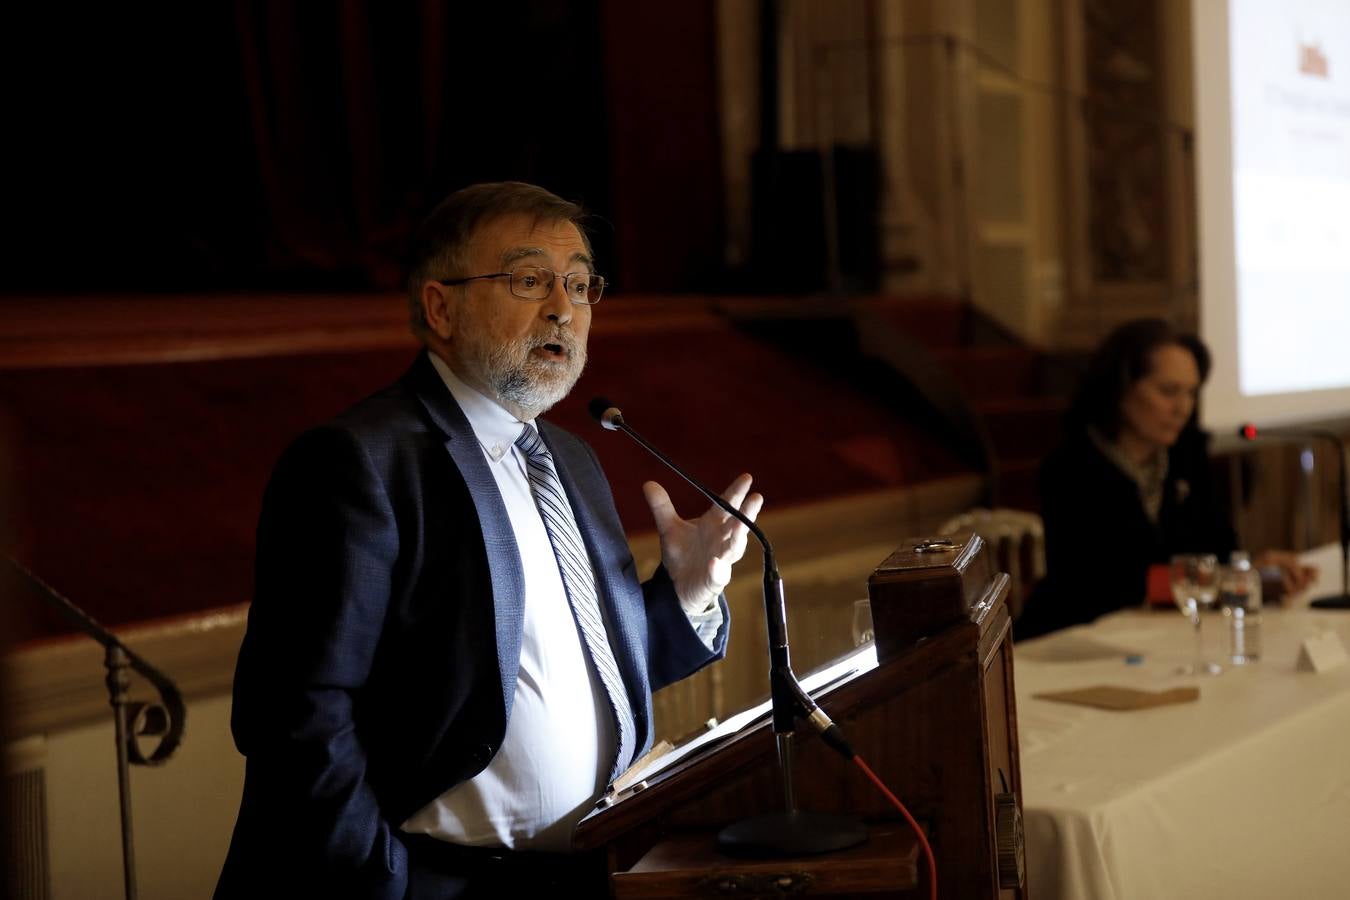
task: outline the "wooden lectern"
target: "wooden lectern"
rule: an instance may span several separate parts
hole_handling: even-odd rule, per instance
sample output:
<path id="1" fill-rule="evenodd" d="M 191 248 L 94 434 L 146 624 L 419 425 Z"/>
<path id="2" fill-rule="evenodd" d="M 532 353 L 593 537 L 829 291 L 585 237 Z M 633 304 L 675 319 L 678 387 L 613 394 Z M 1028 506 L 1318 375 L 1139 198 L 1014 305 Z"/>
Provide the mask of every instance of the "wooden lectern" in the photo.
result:
<path id="1" fill-rule="evenodd" d="M 939 897 L 952 899 L 1024 897 L 1019 774 L 1007 575 L 993 571 L 990 551 L 977 535 L 907 541 L 877 568 L 869 580 L 876 646 L 843 656 L 833 666 L 803 682 L 862 757 L 924 826 L 937 861 Z M 730 822 L 783 808 L 783 792 L 766 703 L 763 715 L 725 734 L 712 734 L 694 750 L 643 771 L 641 779 L 609 797 L 577 827 L 577 847 L 604 849 L 612 894 L 620 900 L 709 896 L 926 897 L 927 867 L 907 824 L 856 767 L 804 730 L 796 739 L 795 783 L 799 806 L 806 811 L 856 815 L 868 825 L 870 839 L 860 847 L 821 856 L 771 860 L 733 859 L 718 852 L 715 833 Z"/>

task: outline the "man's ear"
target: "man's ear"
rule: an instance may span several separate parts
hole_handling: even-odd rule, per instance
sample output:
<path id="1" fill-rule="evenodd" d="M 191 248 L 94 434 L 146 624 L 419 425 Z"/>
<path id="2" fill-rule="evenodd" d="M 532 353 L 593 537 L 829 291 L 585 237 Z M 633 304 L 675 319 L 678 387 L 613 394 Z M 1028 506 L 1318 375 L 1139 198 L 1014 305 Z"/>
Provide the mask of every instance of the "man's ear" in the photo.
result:
<path id="1" fill-rule="evenodd" d="M 452 333 L 450 304 L 454 301 L 450 294 L 452 289 L 435 281 L 429 280 L 423 283 L 421 298 L 423 314 L 430 331 L 444 340 L 449 340 Z"/>

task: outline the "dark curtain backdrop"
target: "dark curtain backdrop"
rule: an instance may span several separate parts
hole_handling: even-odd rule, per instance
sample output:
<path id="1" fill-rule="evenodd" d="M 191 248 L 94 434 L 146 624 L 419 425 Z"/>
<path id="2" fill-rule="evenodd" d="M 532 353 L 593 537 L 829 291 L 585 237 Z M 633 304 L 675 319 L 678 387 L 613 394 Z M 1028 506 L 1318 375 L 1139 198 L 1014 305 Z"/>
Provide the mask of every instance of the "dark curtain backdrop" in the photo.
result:
<path id="1" fill-rule="evenodd" d="M 3 13 L 9 154 L 5 210 L 11 240 L 0 286 L 11 292 L 389 289 L 398 286 L 408 234 L 429 207 L 456 187 L 479 180 L 519 178 L 542 184 L 598 213 L 593 238 L 605 272 L 629 288 L 685 290 L 705 282 L 720 253 L 721 215 L 711 0 L 637 12 L 624 0 L 523 0 L 511 3 L 405 2 L 209 2 L 30 9 Z M 626 229 L 631 264 L 626 272 L 617 231 Z"/>
<path id="2" fill-rule="evenodd" d="M 138 327 L 163 342 L 163 323 L 137 323 L 136 312 L 157 307 L 116 298 L 152 292 L 201 312 L 212 329 L 227 319 L 234 293 L 258 293 L 282 305 L 285 293 L 307 291 L 333 298 L 398 288 L 407 238 L 429 207 L 455 188 L 480 180 L 520 177 L 581 201 L 597 214 L 592 231 L 601 269 L 615 283 L 614 296 L 713 289 L 723 240 L 713 0 L 655 3 L 628 0 L 443 0 L 182 0 L 144 4 L 7 4 L 0 12 L 0 225 L 0 341 L 23 334 L 32 309 L 59 298 L 73 338 L 61 364 L 29 369 L 0 363 L 0 446 L 10 437 L 15 477 L 0 506 L 11 513 L 15 555 L 102 621 L 116 624 L 246 600 L 260 490 L 278 453 L 294 435 L 398 376 L 409 351 L 352 348 L 190 362 L 86 367 L 81 347 L 132 340 Z M 684 395 L 691 360 L 709 351 L 707 330 L 682 331 L 675 322 L 655 338 L 614 336 L 593 363 L 613 383 L 670 385 Z M 739 356 L 741 344 L 711 344 L 716 356 Z M 54 618 L 34 625 L 50 635 L 67 629 Z"/>

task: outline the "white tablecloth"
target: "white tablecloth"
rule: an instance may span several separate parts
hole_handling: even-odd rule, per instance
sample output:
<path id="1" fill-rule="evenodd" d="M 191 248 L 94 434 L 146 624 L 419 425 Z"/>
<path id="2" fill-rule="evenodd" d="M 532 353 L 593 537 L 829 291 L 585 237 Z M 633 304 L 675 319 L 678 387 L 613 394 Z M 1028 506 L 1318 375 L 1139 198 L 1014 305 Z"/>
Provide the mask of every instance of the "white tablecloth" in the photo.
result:
<path id="1" fill-rule="evenodd" d="M 1266 608 L 1262 660 L 1207 678 L 1176 676 L 1175 668 L 1194 657 L 1189 622 L 1177 611 L 1127 611 L 1016 646 L 1015 666 L 1029 886 L 1031 899 L 1086 898 L 1093 900 L 1161 900 L 1165 898 L 1350 898 L 1350 665 L 1322 674 L 1296 671 L 1297 650 L 1305 637 L 1331 628 L 1350 648 L 1350 611 L 1308 611 L 1306 598 L 1340 588 L 1339 546 L 1310 554 L 1323 569 L 1319 584 L 1284 610 Z M 1180 685 L 1199 685 L 1199 701 L 1121 713 L 1037 699 L 1036 693 L 1110 684 L 1154 691 Z M 1221 661 L 1226 639 L 1223 616 L 1211 613 L 1204 621 L 1207 656 Z M 1142 663 L 1126 662 L 1131 653 L 1143 655 Z"/>

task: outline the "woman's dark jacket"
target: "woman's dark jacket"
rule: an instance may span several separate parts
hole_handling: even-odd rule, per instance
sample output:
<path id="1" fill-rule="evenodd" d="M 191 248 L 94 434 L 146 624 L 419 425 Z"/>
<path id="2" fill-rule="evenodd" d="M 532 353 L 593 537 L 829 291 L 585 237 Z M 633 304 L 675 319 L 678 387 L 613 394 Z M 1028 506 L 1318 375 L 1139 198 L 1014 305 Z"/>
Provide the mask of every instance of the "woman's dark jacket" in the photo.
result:
<path id="1" fill-rule="evenodd" d="M 1190 426 L 1170 450 L 1161 508 L 1156 523 L 1147 517 L 1137 483 L 1103 454 L 1083 429 L 1076 432 L 1046 458 L 1040 470 L 1040 492 L 1045 531 L 1047 575 L 1031 596 L 1013 631 L 1019 640 L 1079 623 L 1085 623 L 1113 610 L 1141 604 L 1146 596 L 1148 568 L 1179 553 L 1215 553 L 1223 563 L 1237 544 L 1227 507 L 1215 489 L 1204 433 Z"/>

